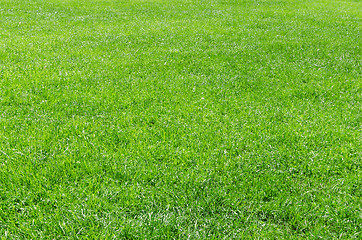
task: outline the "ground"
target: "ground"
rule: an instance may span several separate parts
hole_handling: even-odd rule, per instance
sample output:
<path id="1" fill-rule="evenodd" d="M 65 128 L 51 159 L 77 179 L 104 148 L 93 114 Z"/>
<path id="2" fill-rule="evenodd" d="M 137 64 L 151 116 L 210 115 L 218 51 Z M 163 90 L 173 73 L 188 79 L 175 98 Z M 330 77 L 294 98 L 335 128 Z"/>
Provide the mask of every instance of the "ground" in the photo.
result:
<path id="1" fill-rule="evenodd" d="M 0 0 L 0 236 L 4 239 L 274 239 L 361 239 L 362 213 L 361 207 L 362 187 L 361 165 L 362 149 L 362 70 L 361 60 L 362 1 L 358 0 L 147 0 Z"/>

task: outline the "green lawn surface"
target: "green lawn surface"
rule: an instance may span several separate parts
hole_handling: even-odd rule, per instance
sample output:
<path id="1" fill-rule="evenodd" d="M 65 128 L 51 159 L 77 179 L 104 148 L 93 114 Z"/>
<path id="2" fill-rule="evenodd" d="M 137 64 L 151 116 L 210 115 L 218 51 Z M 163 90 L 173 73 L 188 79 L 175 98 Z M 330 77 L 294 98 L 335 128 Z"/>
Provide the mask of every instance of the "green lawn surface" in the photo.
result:
<path id="1" fill-rule="evenodd" d="M 362 234 L 362 4 L 360 0 L 49 0 L 0 0 L 0 239 L 362 239 Z"/>

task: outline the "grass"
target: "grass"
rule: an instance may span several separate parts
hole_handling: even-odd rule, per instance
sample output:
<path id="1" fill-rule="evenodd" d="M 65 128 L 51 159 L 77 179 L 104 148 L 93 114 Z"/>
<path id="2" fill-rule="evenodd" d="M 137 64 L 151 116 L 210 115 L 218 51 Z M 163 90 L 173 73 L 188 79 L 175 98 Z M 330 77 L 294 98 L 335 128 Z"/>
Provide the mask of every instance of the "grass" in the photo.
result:
<path id="1" fill-rule="evenodd" d="M 362 70 L 361 60 L 362 2 L 358 0 L 167 0 L 20 0 L 0 0 L 0 236 L 4 239 L 303 239 L 362 239 L 362 182 L 361 169 L 362 147 Z"/>

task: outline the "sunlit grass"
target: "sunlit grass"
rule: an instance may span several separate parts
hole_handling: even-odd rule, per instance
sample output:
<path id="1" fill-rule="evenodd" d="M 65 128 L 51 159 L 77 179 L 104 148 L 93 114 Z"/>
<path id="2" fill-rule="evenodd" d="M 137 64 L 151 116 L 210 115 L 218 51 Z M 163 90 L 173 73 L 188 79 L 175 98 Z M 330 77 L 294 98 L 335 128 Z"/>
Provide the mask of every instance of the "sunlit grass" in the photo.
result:
<path id="1" fill-rule="evenodd" d="M 52 239 L 57 238 L 126 239 L 233 239 L 313 238 L 332 239 L 361 239 L 361 211 L 362 101 L 361 60 L 362 1 L 310 0 L 306 1 L 248 0 L 153 1 L 129 0 L 87 1 L 83 0 L 19 1 L 0 0 L 0 235 L 5 239 Z"/>

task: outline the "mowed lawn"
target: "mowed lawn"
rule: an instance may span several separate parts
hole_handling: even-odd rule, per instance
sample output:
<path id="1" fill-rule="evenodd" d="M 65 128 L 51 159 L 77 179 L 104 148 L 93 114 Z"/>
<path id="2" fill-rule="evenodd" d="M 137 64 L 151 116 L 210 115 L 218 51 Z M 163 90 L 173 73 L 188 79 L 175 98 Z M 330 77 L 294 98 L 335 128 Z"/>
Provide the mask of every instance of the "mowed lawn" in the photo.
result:
<path id="1" fill-rule="evenodd" d="M 362 221 L 362 0 L 48 0 L 0 0 L 0 239 L 306 239 L 362 239 Z"/>

